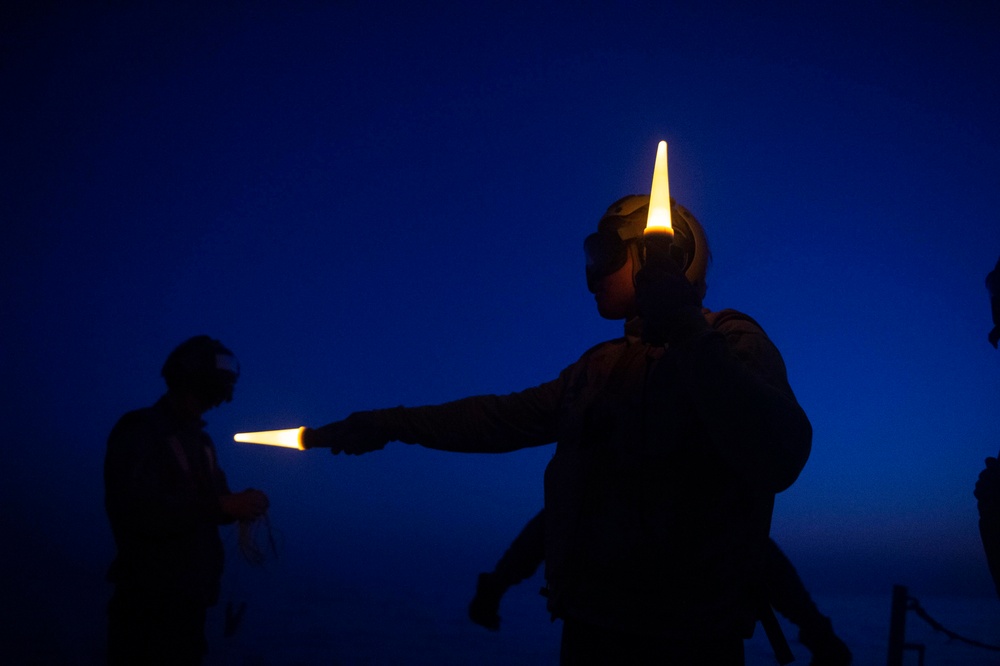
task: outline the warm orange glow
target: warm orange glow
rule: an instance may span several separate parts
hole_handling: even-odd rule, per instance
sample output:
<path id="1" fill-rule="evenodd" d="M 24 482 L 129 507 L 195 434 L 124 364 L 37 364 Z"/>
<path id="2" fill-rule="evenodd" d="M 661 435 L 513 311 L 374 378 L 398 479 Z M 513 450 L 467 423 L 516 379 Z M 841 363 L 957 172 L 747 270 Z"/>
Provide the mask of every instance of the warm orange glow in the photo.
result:
<path id="1" fill-rule="evenodd" d="M 657 148 L 650 197 L 649 209 L 646 227 L 644 233 L 666 233 L 672 236 L 673 232 L 671 220 L 670 201 L 667 161 L 667 141 L 660 141 Z"/>
<path id="2" fill-rule="evenodd" d="M 241 433 L 234 434 L 234 440 L 238 442 L 292 448 L 296 448 L 300 450 L 305 450 L 302 441 L 302 434 L 306 427 L 300 427 L 289 429 L 264 431 Z"/>

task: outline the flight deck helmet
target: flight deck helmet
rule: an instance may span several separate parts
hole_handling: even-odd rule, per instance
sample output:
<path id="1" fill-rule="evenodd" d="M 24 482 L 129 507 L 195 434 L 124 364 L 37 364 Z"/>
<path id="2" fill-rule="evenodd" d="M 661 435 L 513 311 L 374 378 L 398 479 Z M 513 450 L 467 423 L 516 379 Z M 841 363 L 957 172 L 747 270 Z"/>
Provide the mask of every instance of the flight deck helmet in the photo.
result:
<path id="1" fill-rule="evenodd" d="M 627 195 L 613 203 L 599 220 L 597 231 L 585 239 L 584 246 L 587 262 L 586 268 L 588 287 L 594 293 L 598 280 L 620 269 L 626 263 L 629 253 L 633 253 L 634 263 L 638 271 L 640 242 L 643 236 L 649 208 L 649 195 Z M 671 215 L 674 232 L 674 243 L 682 248 L 686 257 L 685 276 L 697 289 L 702 298 L 707 288 L 706 277 L 710 254 L 706 235 L 701 225 L 689 211 L 671 198 Z"/>
<path id="2" fill-rule="evenodd" d="M 170 391 L 195 393 L 214 406 L 231 401 L 240 370 L 238 361 L 234 354 L 219 341 L 206 335 L 200 335 L 191 338 L 182 343 L 171 352 L 162 368 L 161 373 Z"/>

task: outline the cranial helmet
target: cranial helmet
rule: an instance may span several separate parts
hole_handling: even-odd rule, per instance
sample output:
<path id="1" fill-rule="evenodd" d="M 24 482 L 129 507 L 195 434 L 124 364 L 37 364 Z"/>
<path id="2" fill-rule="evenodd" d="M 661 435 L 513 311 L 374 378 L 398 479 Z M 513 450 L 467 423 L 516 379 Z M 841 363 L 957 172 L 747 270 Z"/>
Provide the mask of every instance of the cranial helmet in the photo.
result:
<path id="1" fill-rule="evenodd" d="M 231 401 L 235 385 L 239 375 L 239 364 L 234 354 L 219 341 L 205 335 L 200 335 L 191 338 L 182 343 L 171 352 L 162 368 L 161 373 L 170 391 L 190 392 L 206 398 L 213 405 Z"/>
<path id="2" fill-rule="evenodd" d="M 589 290 L 594 291 L 597 281 L 621 268 L 626 263 L 629 251 L 638 254 L 638 246 L 644 232 L 649 208 L 649 195 L 627 195 L 613 203 L 599 220 L 597 232 L 587 237 L 584 245 L 587 258 L 587 277 Z M 710 256 L 706 234 L 697 219 L 686 209 L 671 198 L 671 217 L 674 234 L 674 243 L 682 248 L 686 257 L 685 276 L 703 295 L 706 288 L 706 277 Z"/>

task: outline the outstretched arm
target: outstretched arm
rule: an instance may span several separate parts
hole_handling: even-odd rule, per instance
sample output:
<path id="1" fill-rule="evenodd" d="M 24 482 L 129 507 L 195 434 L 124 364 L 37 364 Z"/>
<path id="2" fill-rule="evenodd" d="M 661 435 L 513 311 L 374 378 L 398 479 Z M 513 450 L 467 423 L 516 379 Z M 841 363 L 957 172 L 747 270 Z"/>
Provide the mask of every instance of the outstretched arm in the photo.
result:
<path id="1" fill-rule="evenodd" d="M 527 390 L 502 396 L 490 395 L 475 396 L 437 405 L 417 407 L 403 407 L 357 412 L 344 419 L 316 429 L 307 429 L 302 436 L 305 448 L 330 448 L 335 453 L 359 454 L 381 449 L 390 441 L 400 441 L 446 451 L 481 453 L 500 453 L 550 443 L 555 440 L 557 409 L 563 383 L 561 378 Z"/>

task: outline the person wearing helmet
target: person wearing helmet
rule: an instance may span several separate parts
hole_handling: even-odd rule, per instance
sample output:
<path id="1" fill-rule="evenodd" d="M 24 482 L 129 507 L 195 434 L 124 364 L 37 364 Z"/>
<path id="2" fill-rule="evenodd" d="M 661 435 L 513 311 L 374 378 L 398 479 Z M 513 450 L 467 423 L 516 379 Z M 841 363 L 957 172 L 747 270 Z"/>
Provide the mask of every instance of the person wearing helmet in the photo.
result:
<path id="1" fill-rule="evenodd" d="M 268 509 L 268 497 L 255 488 L 232 494 L 218 464 L 215 449 L 201 417 L 207 411 L 231 400 L 240 369 L 235 355 L 218 341 L 203 335 L 186 340 L 171 352 L 161 370 L 168 391 L 152 406 L 126 413 L 114 426 L 108 440 L 104 465 L 105 505 L 117 550 L 107 576 L 115 588 L 108 609 L 108 660 L 110 664 L 200 664 L 207 648 L 204 632 L 206 610 L 217 602 L 224 558 L 218 526 L 238 520 L 255 520 Z"/>
<path id="2" fill-rule="evenodd" d="M 701 227 L 686 208 L 673 204 L 674 243 L 648 242 L 641 233 L 649 197 L 629 196 L 614 203 L 585 242 L 587 282 L 601 317 L 625 320 L 624 336 L 594 346 L 549 382 L 512 394 L 475 396 L 439 405 L 354 412 L 345 419 L 303 433 L 306 448 L 328 447 L 335 453 L 362 454 L 398 441 L 454 452 L 504 452 L 556 442 L 555 452 L 545 471 L 544 540 L 546 594 L 551 615 L 562 620 L 561 664 L 645 663 L 743 665 L 743 639 L 752 633 L 761 606 L 760 573 L 764 567 L 774 495 L 795 481 L 809 454 L 812 430 L 789 385 L 780 354 L 754 320 L 731 309 L 707 316 L 701 308 L 709 253 Z"/>
<path id="3" fill-rule="evenodd" d="M 774 608 L 799 628 L 799 641 L 812 653 L 814 665 L 846 666 L 852 662 L 851 652 L 844 642 L 834 633 L 830 619 L 820 612 L 791 562 L 774 541 L 769 539 L 763 585 L 768 600 Z M 468 608 L 470 620 L 493 631 L 499 629 L 501 619 L 499 613 L 501 600 L 508 589 L 532 576 L 544 560 L 544 508 L 525 525 L 492 570 L 478 575 L 475 594 Z M 587 239 L 585 244 L 588 261 L 588 286 L 595 294 L 602 285 L 601 277 L 615 272 L 631 260 L 634 272 L 639 264 L 641 247 L 637 242 L 643 233 L 649 197 L 636 195 L 617 201 L 600 221 L 598 232 Z M 675 218 L 681 220 L 676 236 L 699 261 L 690 261 L 685 275 L 702 299 L 705 295 L 708 252 L 698 253 L 694 246 L 707 247 L 706 235 L 687 210 L 675 204 L 673 208 Z M 604 299 L 597 302 L 603 314 L 629 314 L 627 307 L 631 300 L 625 297 L 624 304 Z M 738 354 L 741 339 L 738 329 L 723 328 L 727 341 Z M 703 312 L 710 322 L 723 324 L 727 321 L 703 307 Z M 617 278 L 632 281 L 635 276 L 626 271 Z M 612 292 L 619 293 L 628 289 L 612 288 Z"/>

